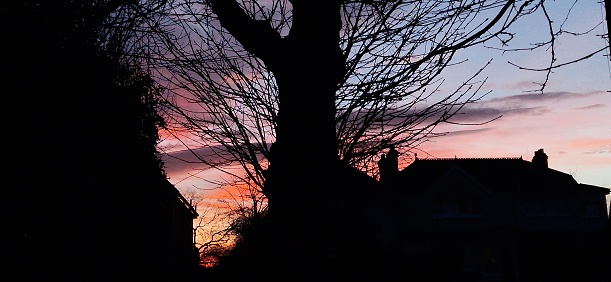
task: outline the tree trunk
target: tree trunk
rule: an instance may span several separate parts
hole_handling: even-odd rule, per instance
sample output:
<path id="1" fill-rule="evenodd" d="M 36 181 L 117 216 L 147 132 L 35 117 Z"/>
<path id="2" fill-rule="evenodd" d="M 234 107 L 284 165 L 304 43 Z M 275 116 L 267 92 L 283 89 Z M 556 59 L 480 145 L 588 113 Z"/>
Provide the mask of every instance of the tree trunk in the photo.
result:
<path id="1" fill-rule="evenodd" d="M 339 78 L 343 73 L 344 61 L 339 45 L 339 30 L 341 26 L 339 15 L 339 3 L 332 9 L 325 8 L 313 9 L 319 5 L 308 3 L 295 6 L 293 27 L 285 43 L 286 52 L 281 67 L 274 73 L 279 89 L 279 116 L 276 143 L 274 147 L 272 166 L 283 172 L 277 179 L 285 183 L 272 192 L 272 198 L 282 190 L 296 191 L 287 193 L 302 197 L 305 191 L 312 191 L 306 194 L 317 194 L 326 190 L 327 185 L 321 185 L 327 182 L 333 168 L 329 167 L 337 160 L 337 142 L 335 132 L 335 94 Z M 304 187 L 306 182 L 311 187 Z"/>
<path id="2" fill-rule="evenodd" d="M 332 238 L 337 233 L 334 229 L 334 202 L 337 185 L 337 166 L 339 162 L 335 126 L 335 94 L 339 79 L 343 74 L 344 60 L 339 45 L 339 31 L 341 27 L 339 3 L 326 1 L 310 1 L 302 3 L 298 2 L 293 5 L 294 22 L 289 35 L 285 40 L 286 56 L 280 69 L 274 72 L 279 89 L 279 116 L 276 140 L 272 152 L 271 164 L 264 190 L 269 200 L 270 216 L 277 228 L 283 229 L 276 247 L 283 252 L 291 252 L 290 256 L 299 261 L 296 264 L 305 265 L 321 270 L 320 266 L 324 261 L 323 256 L 331 256 L 334 242 Z"/>
<path id="3" fill-rule="evenodd" d="M 315 276 L 326 272 L 324 265 L 327 257 L 331 258 L 339 229 L 336 224 L 337 178 L 338 157 L 335 124 L 335 96 L 338 84 L 344 73 L 345 59 L 340 48 L 340 33 L 341 27 L 340 0 L 292 0 L 292 25 L 288 36 L 282 39 L 267 23 L 255 20 L 246 15 L 235 1 L 219 0 L 209 0 L 211 5 L 223 26 L 250 52 L 262 60 L 274 74 L 279 90 L 279 109 L 275 142 L 271 151 L 270 166 L 267 172 L 264 191 L 269 201 L 268 223 L 262 242 L 252 242 L 257 253 L 249 254 L 249 265 L 270 275 L 301 272 L 305 266 L 312 280 L 321 281 Z M 261 255 L 266 255 L 262 262 Z"/>

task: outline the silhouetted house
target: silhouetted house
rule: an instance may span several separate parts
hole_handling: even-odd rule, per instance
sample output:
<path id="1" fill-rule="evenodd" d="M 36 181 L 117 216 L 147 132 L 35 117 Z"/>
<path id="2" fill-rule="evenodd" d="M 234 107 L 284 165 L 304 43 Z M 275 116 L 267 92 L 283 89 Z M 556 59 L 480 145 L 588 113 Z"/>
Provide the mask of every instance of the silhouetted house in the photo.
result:
<path id="1" fill-rule="evenodd" d="M 380 179 L 382 186 L 370 210 L 376 236 L 386 256 L 393 259 L 393 263 L 435 278 L 443 278 L 452 281 L 607 281 L 609 276 L 609 221 L 605 197 L 611 191 L 606 188 L 578 183 L 571 175 L 549 168 L 546 155 L 541 148 L 531 162 L 518 158 L 471 158 L 417 159 L 403 170 L 392 167 L 396 174 L 395 178 Z M 392 175 L 392 171 L 381 174 Z"/>
<path id="2" fill-rule="evenodd" d="M 159 177 L 156 181 L 152 181 L 148 191 L 137 202 L 140 206 L 140 210 L 134 210 L 135 214 L 139 216 L 139 230 L 135 231 L 127 229 L 127 233 L 138 236 L 132 244 L 141 246 L 142 254 L 135 256 L 134 265 L 144 265 L 142 279 L 148 281 L 188 281 L 194 274 L 199 262 L 198 252 L 194 246 L 193 227 L 193 221 L 198 215 L 195 209 L 167 179 Z"/>
<path id="3" fill-rule="evenodd" d="M 192 276 L 198 265 L 198 254 L 193 245 L 193 220 L 197 215 L 195 210 L 163 175 L 139 178 L 136 184 L 130 180 L 103 179 L 109 186 L 98 186 L 92 185 L 80 191 L 68 193 L 59 188 L 46 194 L 49 203 L 38 215 L 19 225 L 18 233 L 10 242 L 6 242 L 12 250 L 8 251 L 10 259 L 8 263 L 9 270 L 14 272 L 13 281 L 190 281 Z"/>
<path id="4" fill-rule="evenodd" d="M 192 273 L 199 264 L 199 254 L 194 244 L 193 229 L 193 221 L 198 215 L 195 209 L 167 179 L 163 179 L 160 183 L 162 191 L 159 195 L 160 205 L 159 209 L 154 211 L 155 215 L 159 217 L 157 220 L 153 220 L 152 224 L 158 224 L 157 229 L 159 233 L 153 236 L 161 241 L 158 245 L 160 249 L 156 255 L 159 259 L 159 266 L 168 269 L 173 273 L 169 277 L 174 277 L 173 281 L 177 281 L 181 274 L 186 277 Z"/>

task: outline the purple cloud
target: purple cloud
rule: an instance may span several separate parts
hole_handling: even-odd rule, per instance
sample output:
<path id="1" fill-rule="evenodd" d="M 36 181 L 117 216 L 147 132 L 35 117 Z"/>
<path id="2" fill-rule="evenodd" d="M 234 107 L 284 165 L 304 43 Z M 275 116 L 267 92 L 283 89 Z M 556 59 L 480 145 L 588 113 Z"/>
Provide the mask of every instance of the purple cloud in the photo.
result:
<path id="1" fill-rule="evenodd" d="M 579 110 L 588 110 L 593 109 L 602 108 L 606 106 L 607 105 L 603 104 L 597 103 L 599 104 L 596 104 L 580 107 L 574 109 Z"/>

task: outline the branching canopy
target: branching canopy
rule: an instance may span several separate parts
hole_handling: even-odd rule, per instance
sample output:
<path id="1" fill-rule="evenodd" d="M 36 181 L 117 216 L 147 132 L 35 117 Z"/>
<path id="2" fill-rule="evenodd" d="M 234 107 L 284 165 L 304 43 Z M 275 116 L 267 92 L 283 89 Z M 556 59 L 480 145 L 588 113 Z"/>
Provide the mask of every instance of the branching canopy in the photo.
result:
<path id="1" fill-rule="evenodd" d="M 438 124 L 447 122 L 467 104 L 476 102 L 486 94 L 480 91 L 485 79 L 480 78 L 487 64 L 465 77 L 464 81 L 452 91 L 442 90 L 444 69 L 462 64 L 454 58 L 461 50 L 486 43 L 502 51 L 518 50 L 508 47 L 513 37 L 511 26 L 522 18 L 539 13 L 549 21 L 550 36 L 526 49 L 550 48 L 550 65 L 541 70 L 549 72 L 557 65 L 554 52 L 557 37 L 568 32 L 555 26 L 546 9 L 546 5 L 554 5 L 543 0 L 533 1 L 470 0 L 450 1 L 369 0 L 365 1 L 340 1 L 341 28 L 339 45 L 344 60 L 337 74 L 340 78 L 335 90 L 337 154 L 344 161 L 375 176 L 377 171 L 375 164 L 378 153 L 392 145 L 405 151 L 413 150 L 430 138 L 443 134 L 434 130 Z M 330 8 L 324 2 L 288 0 L 168 0 L 153 7 L 134 9 L 148 20 L 128 22 L 126 29 L 141 34 L 132 44 L 133 51 L 146 49 L 150 66 L 157 71 L 158 81 L 168 89 L 168 112 L 173 121 L 172 134 L 188 148 L 208 147 L 215 148 L 210 155 L 198 155 L 200 161 L 220 169 L 228 165 L 241 165 L 245 174 L 234 174 L 261 188 L 265 179 L 264 172 L 269 164 L 270 148 L 276 137 L 280 105 L 277 78 L 288 55 L 287 43 L 295 29 L 294 24 L 298 9 L 317 12 Z M 304 85 L 316 80 L 317 70 L 312 68 L 310 76 L 302 78 Z M 322 67 L 336 68 L 333 61 Z M 312 115 L 316 115 L 316 109 L 311 109 Z"/>

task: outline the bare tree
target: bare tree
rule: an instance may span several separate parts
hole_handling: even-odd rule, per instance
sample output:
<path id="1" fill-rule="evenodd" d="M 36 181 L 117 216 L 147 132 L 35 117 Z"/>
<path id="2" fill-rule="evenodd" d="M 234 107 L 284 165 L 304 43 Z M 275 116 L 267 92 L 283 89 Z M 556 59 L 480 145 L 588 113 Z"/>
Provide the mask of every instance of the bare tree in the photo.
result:
<path id="1" fill-rule="evenodd" d="M 269 200 L 270 213 L 291 224 L 292 235 L 320 243 L 323 231 L 309 233 L 305 230 L 315 224 L 325 231 L 335 228 L 334 223 L 341 222 L 336 211 L 349 203 L 350 187 L 344 187 L 338 167 L 346 163 L 375 175 L 376 154 L 391 146 L 404 150 L 413 149 L 438 133 L 433 130 L 438 124 L 446 123 L 466 105 L 482 99 L 481 87 L 486 79 L 480 79 L 485 63 L 452 91 L 442 91 L 444 69 L 461 65 L 454 57 L 462 50 L 484 44 L 496 45 L 507 50 L 513 36 L 512 26 L 522 18 L 540 13 L 546 18 L 546 1 L 500 0 L 429 1 L 385 0 L 342 1 L 338 0 L 205 0 L 168 0 L 165 7 L 143 30 L 144 37 L 133 46 L 147 46 L 149 62 L 157 71 L 157 80 L 168 88 L 168 109 L 175 125 L 170 128 L 185 128 L 189 134 L 174 130 L 175 135 L 189 148 L 201 146 L 215 149 L 211 155 L 197 155 L 201 162 L 223 170 L 228 165 L 241 165 L 244 174 L 233 174 L 259 187 Z M 543 69 L 549 71 L 558 65 L 554 54 L 556 38 L 560 34 L 553 29 L 552 18 L 547 18 L 550 25 L 550 38 L 530 49 L 550 47 L 552 65 Z M 324 254 L 332 247 L 322 244 L 310 244 L 302 248 L 314 247 Z"/>
<path id="2" fill-rule="evenodd" d="M 202 162 L 221 168 L 228 164 L 240 164 L 245 174 L 236 174 L 264 188 L 265 172 L 269 165 L 271 143 L 276 142 L 279 155 L 291 155 L 290 163 L 321 160 L 321 153 L 340 159 L 375 176 L 377 172 L 375 164 L 376 156 L 391 145 L 404 150 L 411 150 L 432 137 L 442 134 L 434 131 L 436 125 L 447 122 L 467 104 L 478 101 L 485 94 L 479 91 L 484 80 L 479 79 L 483 65 L 452 92 L 440 92 L 443 69 L 463 63 L 454 59 L 455 54 L 463 49 L 487 43 L 505 51 L 550 48 L 550 65 L 540 69 L 549 73 L 557 66 L 554 50 L 557 37 L 572 32 L 552 27 L 545 1 L 323 1 L 197 1 L 170 1 L 164 13 L 148 28 L 166 33 L 155 33 L 156 39 L 147 38 L 147 44 L 154 43 L 152 63 L 160 69 L 159 77 L 171 90 L 171 105 L 177 128 L 187 128 L 190 138 L 178 136 L 190 148 L 201 146 L 219 148 L 211 155 L 199 157 Z M 525 48 L 508 48 L 514 33 L 510 28 L 519 19 L 539 12 L 550 21 L 550 37 Z M 545 87 L 548 77 L 541 84 L 541 90 Z M 297 160 L 300 154 L 306 159 Z"/>
<path id="3" fill-rule="evenodd" d="M 228 256 L 234 247 L 248 237 L 256 224 L 264 218 L 267 212 L 267 202 L 265 196 L 254 186 L 237 180 L 222 187 L 224 193 L 220 196 L 210 198 L 199 191 L 193 189 L 184 192 L 185 196 L 198 210 L 199 215 L 195 220 L 193 228 L 193 241 L 200 255 L 200 265 L 207 267 L 215 267 L 223 257 Z"/>
<path id="4" fill-rule="evenodd" d="M 198 211 L 198 215 L 193 225 L 193 244 L 198 249 L 199 257 L 199 264 L 205 267 L 214 267 L 218 262 L 218 258 L 224 255 L 231 246 L 231 238 L 226 230 L 227 224 L 222 210 L 210 203 L 209 200 L 196 190 L 183 191 L 185 197 Z"/>

